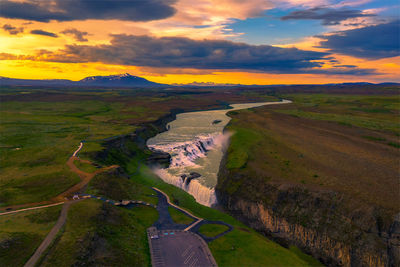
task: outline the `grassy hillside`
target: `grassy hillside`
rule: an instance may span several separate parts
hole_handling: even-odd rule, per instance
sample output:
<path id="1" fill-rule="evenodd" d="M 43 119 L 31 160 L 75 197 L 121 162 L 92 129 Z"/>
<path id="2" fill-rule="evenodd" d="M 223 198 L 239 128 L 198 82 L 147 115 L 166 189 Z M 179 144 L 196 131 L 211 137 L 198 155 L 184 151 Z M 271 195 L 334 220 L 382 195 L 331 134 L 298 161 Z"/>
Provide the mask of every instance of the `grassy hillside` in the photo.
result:
<path id="1" fill-rule="evenodd" d="M 61 205 L 38 210 L 27 211 L 22 213 L 12 214 L 0 216 L 0 262 L 2 266 L 23 266 L 28 260 L 57 221 L 59 215 L 61 210 Z"/>
<path id="2" fill-rule="evenodd" d="M 41 261 L 41 266 L 69 266 L 73 265 L 86 266 L 146 266 L 150 265 L 150 257 L 145 230 L 157 219 L 157 213 L 155 209 L 148 207 L 137 207 L 131 210 L 123 209 L 95 200 L 85 200 L 72 205 L 68 214 L 67 222 L 63 231 L 59 236 L 55 243 L 47 252 Z"/>
<path id="3" fill-rule="evenodd" d="M 311 257 L 302 253 L 285 248 L 271 241 L 223 212 L 198 204 L 193 197 L 184 191 L 174 186 L 165 183 L 144 166 L 142 166 L 140 173 L 132 176 L 133 182 L 156 187 L 167 193 L 173 202 L 189 210 L 197 216 L 210 220 L 221 220 L 234 226 L 234 230 L 226 235 L 210 243 L 209 247 L 219 266 L 318 266 L 321 264 Z"/>
<path id="4" fill-rule="evenodd" d="M 81 140 L 93 141 L 100 140 L 110 136 L 129 133 L 135 130 L 134 126 L 122 122 L 130 115 L 119 115 L 125 111 L 122 104 L 108 103 L 101 101 L 69 101 L 53 103 L 47 102 L 2 102 L 0 110 L 2 134 L 0 138 L 0 165 L 3 174 L 0 180 L 0 205 L 3 206 L 48 200 L 64 191 L 79 181 L 78 176 L 71 172 L 65 164 L 67 160 L 78 146 Z M 85 148 L 83 155 L 94 150 L 101 148 L 99 144 L 95 146 L 91 145 Z"/>

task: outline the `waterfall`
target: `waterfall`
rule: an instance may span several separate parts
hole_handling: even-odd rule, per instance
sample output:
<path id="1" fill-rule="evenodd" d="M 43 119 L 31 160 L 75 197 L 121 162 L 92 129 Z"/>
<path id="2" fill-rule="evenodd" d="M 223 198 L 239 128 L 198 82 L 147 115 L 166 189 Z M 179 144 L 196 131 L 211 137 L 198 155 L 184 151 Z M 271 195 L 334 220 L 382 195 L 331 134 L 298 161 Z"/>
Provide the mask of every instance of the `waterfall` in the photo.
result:
<path id="1" fill-rule="evenodd" d="M 153 150 L 160 150 L 169 153 L 171 156 L 171 163 L 168 169 L 162 169 L 158 168 L 153 170 L 157 175 L 166 182 L 174 185 L 184 190 L 195 197 L 196 201 L 201 204 L 208 206 L 211 206 L 216 203 L 216 197 L 214 188 L 208 187 L 197 180 L 203 177 L 190 179 L 188 178 L 186 167 L 197 168 L 201 167 L 194 162 L 200 158 L 206 157 L 209 150 L 220 148 L 225 143 L 228 137 L 221 133 L 215 133 L 213 134 L 203 135 L 197 136 L 194 140 L 190 141 L 162 144 L 149 145 L 149 148 Z M 174 170 L 174 175 L 169 171 Z"/>
<path id="2" fill-rule="evenodd" d="M 206 156 L 207 151 L 208 151 L 219 145 L 220 134 L 210 134 L 196 137 L 194 141 L 179 142 L 175 143 L 154 145 L 149 145 L 149 148 L 153 150 L 160 150 L 169 153 L 171 156 L 171 161 L 170 168 L 173 168 L 189 166 L 197 166 L 194 161 L 199 158 Z"/>
<path id="3" fill-rule="evenodd" d="M 214 188 L 209 188 L 196 180 L 192 180 L 188 185 L 184 183 L 181 177 L 170 174 L 166 169 L 157 168 L 153 170 L 155 174 L 159 176 L 164 182 L 171 184 L 180 188 L 184 190 L 193 196 L 197 202 L 203 205 L 211 207 L 212 205 L 216 203 L 216 197 Z"/>

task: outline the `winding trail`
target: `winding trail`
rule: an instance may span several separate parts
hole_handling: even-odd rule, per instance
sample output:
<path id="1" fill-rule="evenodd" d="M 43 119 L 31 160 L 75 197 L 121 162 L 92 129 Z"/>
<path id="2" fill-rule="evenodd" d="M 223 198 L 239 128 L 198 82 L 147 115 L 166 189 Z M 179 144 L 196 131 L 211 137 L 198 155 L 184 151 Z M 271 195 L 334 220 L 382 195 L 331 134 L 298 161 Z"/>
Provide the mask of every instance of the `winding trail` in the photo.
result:
<path id="1" fill-rule="evenodd" d="M 113 165 L 105 167 L 102 168 L 92 173 L 88 173 L 81 170 L 74 164 L 74 161 L 77 160 L 87 163 L 91 161 L 82 160 L 80 159 L 76 156 L 71 156 L 67 162 L 67 164 L 71 171 L 77 174 L 81 179 L 81 181 L 70 188 L 56 197 L 55 199 L 63 199 L 66 197 L 70 197 L 75 193 L 84 191 L 85 188 L 92 178 L 96 175 L 103 172 L 120 167 L 117 165 Z"/>
<path id="2" fill-rule="evenodd" d="M 101 168 L 92 173 L 88 173 L 81 170 L 74 164 L 75 159 L 85 163 L 92 164 L 90 161 L 81 159 L 77 156 L 78 152 L 83 148 L 83 142 L 80 142 L 79 148 L 73 152 L 72 156 L 68 160 L 66 164 L 72 172 L 76 173 L 82 180 L 57 196 L 49 200 L 45 201 L 14 205 L 3 207 L 0 208 L 0 211 L 7 211 L 0 214 L 2 215 L 14 213 L 43 207 L 47 207 L 56 204 L 61 204 L 65 202 L 70 198 L 76 193 L 83 192 L 87 185 L 94 176 L 98 174 L 109 170 L 114 168 L 118 168 L 118 165 L 113 165 Z M 17 209 L 22 207 L 22 209 L 11 211 L 7 210 L 13 209 Z"/>
<path id="3" fill-rule="evenodd" d="M 76 157 L 77 153 L 81 150 L 83 146 L 83 142 L 80 142 L 80 144 L 78 148 L 73 154 L 73 155 L 71 156 Z"/>
<path id="4" fill-rule="evenodd" d="M 49 246 L 53 241 L 56 236 L 65 223 L 67 218 L 68 208 L 69 210 L 70 205 L 81 200 L 77 200 L 73 201 L 65 202 L 63 206 L 59 217 L 56 223 L 46 237 L 42 242 L 30 259 L 27 262 L 24 266 L 25 267 L 31 267 L 35 266 L 35 265 L 40 258 L 43 253 Z"/>

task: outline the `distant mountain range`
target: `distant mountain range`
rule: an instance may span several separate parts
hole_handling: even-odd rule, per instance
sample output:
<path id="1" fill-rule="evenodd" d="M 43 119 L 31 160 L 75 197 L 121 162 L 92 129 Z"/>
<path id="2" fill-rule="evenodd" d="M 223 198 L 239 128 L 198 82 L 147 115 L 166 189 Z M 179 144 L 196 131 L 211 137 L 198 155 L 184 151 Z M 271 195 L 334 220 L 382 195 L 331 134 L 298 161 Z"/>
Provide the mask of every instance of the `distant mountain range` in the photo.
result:
<path id="1" fill-rule="evenodd" d="M 36 80 L 32 79 L 19 79 L 0 77 L 0 86 L 46 86 L 61 87 L 104 87 L 127 88 L 134 88 L 138 87 L 143 88 L 181 87 L 230 87 L 234 86 L 247 87 L 265 87 L 266 85 L 251 85 L 229 84 L 224 84 L 209 82 L 194 82 L 186 84 L 173 84 L 171 85 L 152 82 L 144 78 L 125 73 L 125 74 L 102 76 L 93 76 L 87 77 L 79 81 L 74 81 L 63 79 Z M 353 83 L 324 84 L 327 86 L 341 86 L 364 85 L 372 85 L 372 83 L 360 82 Z M 389 86 L 394 85 L 398 86 L 398 83 L 382 83 L 379 85 L 385 85 Z M 281 87 L 289 85 L 268 85 L 274 87 Z M 294 86 L 293 84 L 288 86 Z"/>
<path id="2" fill-rule="evenodd" d="M 141 77 L 135 76 L 125 73 L 125 74 L 105 76 L 95 76 L 87 77 L 79 81 L 74 81 L 63 79 L 38 80 L 28 79 L 17 79 L 2 77 L 0 77 L 0 86 L 66 86 L 89 87 L 152 87 L 164 87 L 169 85 L 152 82 L 146 79 Z"/>

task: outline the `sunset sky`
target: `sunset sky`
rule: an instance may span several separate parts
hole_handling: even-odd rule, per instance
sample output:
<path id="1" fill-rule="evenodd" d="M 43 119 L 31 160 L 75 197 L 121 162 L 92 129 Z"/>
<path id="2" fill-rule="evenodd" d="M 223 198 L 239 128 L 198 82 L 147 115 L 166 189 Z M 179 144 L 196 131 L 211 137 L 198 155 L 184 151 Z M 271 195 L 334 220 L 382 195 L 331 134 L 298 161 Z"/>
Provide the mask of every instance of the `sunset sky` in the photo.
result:
<path id="1" fill-rule="evenodd" d="M 0 76 L 15 78 L 38 79 L 64 79 L 79 80 L 88 76 L 128 73 L 162 83 L 181 83 L 202 82 L 256 84 L 289 84 L 354 82 L 358 81 L 375 82 L 400 82 L 399 25 L 400 6 L 398 0 L 244 0 L 23 0 L 0 0 Z"/>

